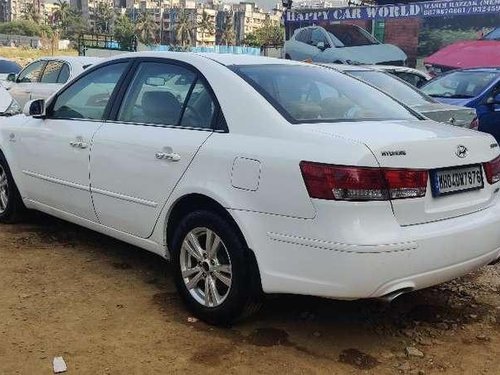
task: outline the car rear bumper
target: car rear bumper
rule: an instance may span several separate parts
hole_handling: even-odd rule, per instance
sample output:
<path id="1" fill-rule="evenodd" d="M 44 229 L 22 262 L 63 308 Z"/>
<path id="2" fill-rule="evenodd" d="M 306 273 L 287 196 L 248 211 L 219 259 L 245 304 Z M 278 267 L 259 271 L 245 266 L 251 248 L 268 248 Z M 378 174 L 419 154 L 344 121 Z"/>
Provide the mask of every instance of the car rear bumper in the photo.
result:
<path id="1" fill-rule="evenodd" d="M 438 284 L 458 277 L 494 261 L 500 257 L 500 205 L 496 204 L 482 211 L 451 219 L 424 224 L 402 227 L 397 224 L 391 211 L 380 208 L 378 216 L 371 212 L 352 220 L 344 221 L 343 225 L 336 226 L 346 206 L 340 209 L 336 217 L 327 215 L 309 220 L 298 219 L 240 211 L 231 211 L 240 226 L 251 249 L 255 252 L 261 276 L 263 290 L 267 293 L 292 293 L 342 299 L 372 298 L 381 297 L 402 289 L 415 290 Z M 351 216 L 356 217 L 352 210 L 363 211 L 355 204 L 350 207 Z"/>

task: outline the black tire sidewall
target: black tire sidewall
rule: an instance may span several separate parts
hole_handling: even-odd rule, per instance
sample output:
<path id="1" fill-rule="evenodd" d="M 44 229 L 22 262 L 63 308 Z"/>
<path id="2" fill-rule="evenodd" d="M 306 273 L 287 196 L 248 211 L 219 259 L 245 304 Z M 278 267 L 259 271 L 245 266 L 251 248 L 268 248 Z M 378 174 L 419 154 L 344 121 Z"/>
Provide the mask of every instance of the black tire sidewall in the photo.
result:
<path id="1" fill-rule="evenodd" d="M 0 164 L 7 176 L 8 186 L 8 198 L 7 209 L 2 213 L 0 213 L 0 222 L 4 222 L 6 223 L 11 222 L 12 218 L 18 213 L 18 205 L 17 203 L 20 198 L 19 194 L 11 173 L 10 169 L 6 160 L 4 156 L 0 153 Z"/>
<path id="2" fill-rule="evenodd" d="M 195 211 L 188 214 L 182 219 L 173 236 L 171 252 L 176 286 L 183 300 L 197 317 L 212 324 L 223 325 L 229 325 L 243 313 L 247 303 L 253 293 L 250 278 L 250 269 L 246 254 L 246 247 L 232 224 L 218 214 L 208 211 Z M 225 245 L 230 257 L 232 268 L 232 280 L 229 294 L 221 305 L 211 308 L 203 306 L 192 297 L 185 285 L 180 268 L 180 250 L 184 239 L 191 230 L 198 227 L 205 227 L 215 232 L 221 239 Z"/>

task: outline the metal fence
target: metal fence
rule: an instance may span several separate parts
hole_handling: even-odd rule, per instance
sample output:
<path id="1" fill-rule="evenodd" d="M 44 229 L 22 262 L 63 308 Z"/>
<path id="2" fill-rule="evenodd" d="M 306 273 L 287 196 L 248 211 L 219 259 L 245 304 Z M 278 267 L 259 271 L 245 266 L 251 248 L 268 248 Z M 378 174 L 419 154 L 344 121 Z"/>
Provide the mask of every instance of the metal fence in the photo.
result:
<path id="1" fill-rule="evenodd" d="M 0 34 L 0 45 L 17 47 L 22 46 L 34 48 L 42 48 L 41 37 L 34 37 L 17 35 L 5 34 Z"/>

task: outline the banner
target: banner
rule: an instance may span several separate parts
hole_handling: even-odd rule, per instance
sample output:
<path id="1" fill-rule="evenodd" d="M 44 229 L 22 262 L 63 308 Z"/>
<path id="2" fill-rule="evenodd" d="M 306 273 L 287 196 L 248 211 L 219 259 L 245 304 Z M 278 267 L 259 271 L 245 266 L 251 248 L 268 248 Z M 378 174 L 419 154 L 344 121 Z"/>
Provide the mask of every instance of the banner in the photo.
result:
<path id="1" fill-rule="evenodd" d="M 371 20 L 416 17 L 436 17 L 465 15 L 500 14 L 500 0 L 442 0 L 440 1 L 430 1 L 407 4 L 398 4 L 375 6 L 342 8 L 320 9 L 306 9 L 290 10 L 285 13 L 285 23 L 304 22 L 327 21 Z"/>

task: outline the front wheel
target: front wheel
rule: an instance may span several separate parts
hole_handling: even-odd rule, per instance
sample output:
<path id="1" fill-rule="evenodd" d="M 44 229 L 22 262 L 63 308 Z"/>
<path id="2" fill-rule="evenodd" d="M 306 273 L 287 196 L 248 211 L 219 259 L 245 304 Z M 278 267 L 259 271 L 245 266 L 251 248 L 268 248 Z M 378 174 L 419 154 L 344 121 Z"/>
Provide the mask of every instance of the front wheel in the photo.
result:
<path id="1" fill-rule="evenodd" d="M 2 154 L 0 154 L 0 223 L 12 223 L 18 221 L 25 209 L 25 208 L 18 190 L 16 186 L 7 163 Z"/>
<path id="2" fill-rule="evenodd" d="M 260 306 L 259 292 L 256 287 L 254 270 L 248 256 L 248 251 L 233 225 L 221 215 L 208 211 L 200 210 L 187 214 L 181 221 L 174 235 L 172 243 L 172 260 L 175 272 L 175 280 L 177 288 L 183 300 L 195 315 L 206 322 L 219 325 L 228 325 L 235 321 L 256 311 Z"/>

